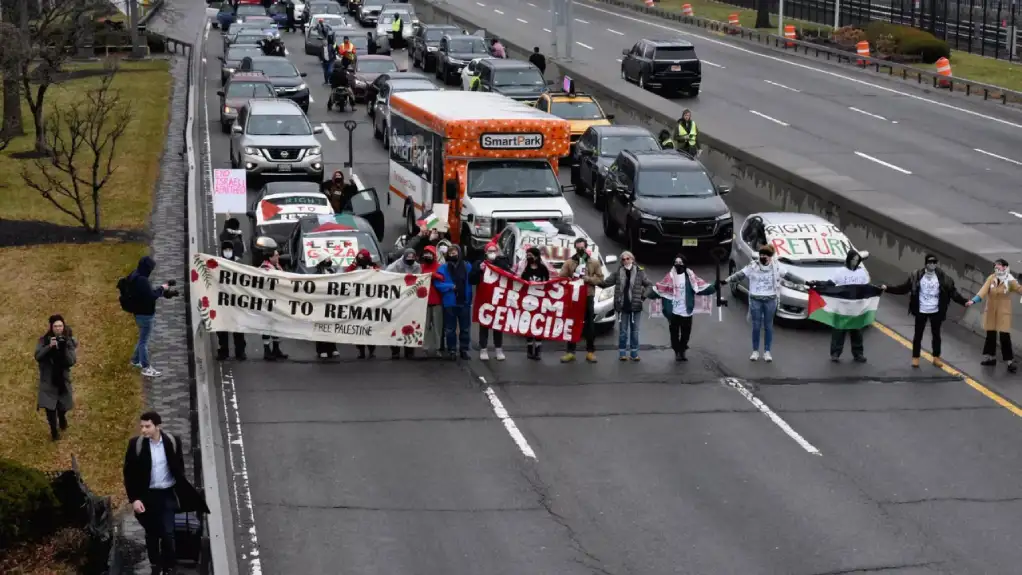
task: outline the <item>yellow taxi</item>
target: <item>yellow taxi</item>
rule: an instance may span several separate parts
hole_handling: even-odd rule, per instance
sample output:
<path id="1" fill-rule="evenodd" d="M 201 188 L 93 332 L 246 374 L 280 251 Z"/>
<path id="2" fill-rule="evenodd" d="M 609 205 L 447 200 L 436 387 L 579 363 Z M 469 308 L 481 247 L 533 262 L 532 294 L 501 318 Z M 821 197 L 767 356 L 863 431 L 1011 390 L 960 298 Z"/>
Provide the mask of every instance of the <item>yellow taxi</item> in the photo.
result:
<path id="1" fill-rule="evenodd" d="M 573 84 L 570 80 L 565 83 L 566 90 L 562 92 L 551 92 L 542 95 L 534 105 L 538 109 L 569 121 L 571 133 L 570 139 L 571 145 L 570 155 L 574 155 L 575 146 L 584 132 L 591 126 L 610 125 L 614 117 L 612 114 L 605 114 L 602 108 L 594 97 L 584 93 L 574 91 Z"/>

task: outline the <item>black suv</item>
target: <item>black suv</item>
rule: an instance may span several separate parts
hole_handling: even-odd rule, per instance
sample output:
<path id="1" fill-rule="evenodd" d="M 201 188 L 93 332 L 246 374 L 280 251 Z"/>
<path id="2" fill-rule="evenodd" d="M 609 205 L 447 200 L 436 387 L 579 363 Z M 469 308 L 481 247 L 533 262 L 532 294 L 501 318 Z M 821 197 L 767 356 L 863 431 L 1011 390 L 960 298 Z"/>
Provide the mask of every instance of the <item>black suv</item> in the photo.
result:
<path id="1" fill-rule="evenodd" d="M 436 65 L 436 53 L 443 37 L 448 34 L 455 35 L 460 34 L 461 30 L 456 26 L 444 24 L 421 24 L 416 30 L 410 41 L 408 52 L 414 67 L 421 68 L 427 72 L 432 71 Z"/>
<path id="2" fill-rule="evenodd" d="M 638 152 L 625 150 L 621 152 L 609 169 L 604 181 L 605 207 L 603 214 L 603 228 L 609 238 L 622 232 L 629 249 L 638 256 L 641 251 L 667 251 L 672 254 L 682 250 L 708 251 L 722 246 L 729 255 L 733 237 L 733 216 L 721 196 L 731 191 L 729 187 L 714 185 L 704 167 L 691 157 L 672 150 Z"/>
<path id="3" fill-rule="evenodd" d="M 465 35 L 459 32 L 455 34 L 445 34 L 441 39 L 434 57 L 436 64 L 436 78 L 441 79 L 446 85 L 458 82 L 461 71 L 470 61 L 476 58 L 486 57 L 491 55 L 484 38 L 473 35 Z"/>
<path id="4" fill-rule="evenodd" d="M 571 179 L 577 194 L 592 195 L 595 207 L 599 210 L 604 208 L 603 182 L 610 168 L 623 150 L 638 151 L 661 150 L 661 145 L 647 129 L 637 126 L 613 125 L 590 126 L 582 135 L 575 148 L 571 172 Z"/>
<path id="5" fill-rule="evenodd" d="M 692 44 L 683 40 L 657 41 L 658 40 L 639 40 L 631 49 L 623 50 L 621 69 L 622 79 L 637 82 L 639 86 L 645 89 L 659 89 L 666 93 L 686 92 L 691 96 L 698 95 L 701 82 L 701 64 Z"/>
<path id="6" fill-rule="evenodd" d="M 486 91 L 499 93 L 515 100 L 532 104 L 544 94 L 550 90 L 547 84 L 538 68 L 529 62 L 509 59 L 484 59 L 478 63 L 477 68 L 480 81 L 480 91 Z"/>

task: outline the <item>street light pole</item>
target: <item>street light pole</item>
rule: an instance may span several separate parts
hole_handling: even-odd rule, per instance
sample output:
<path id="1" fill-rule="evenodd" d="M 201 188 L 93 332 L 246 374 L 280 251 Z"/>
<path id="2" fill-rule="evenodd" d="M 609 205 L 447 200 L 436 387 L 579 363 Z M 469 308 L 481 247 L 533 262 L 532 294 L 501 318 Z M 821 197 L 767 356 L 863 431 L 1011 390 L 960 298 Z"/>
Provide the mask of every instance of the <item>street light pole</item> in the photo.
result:
<path id="1" fill-rule="evenodd" d="M 566 58 L 570 61 L 572 57 L 573 41 L 573 0 L 565 0 L 566 9 L 565 14 L 566 40 Z"/>
<path id="2" fill-rule="evenodd" d="M 784 0 L 779 1 L 778 26 L 778 33 L 777 31 L 778 36 L 783 36 L 783 31 L 784 9 Z"/>
<path id="3" fill-rule="evenodd" d="M 834 23 L 833 27 L 835 31 L 839 28 L 840 16 L 840 0 L 835 0 L 835 6 Z"/>

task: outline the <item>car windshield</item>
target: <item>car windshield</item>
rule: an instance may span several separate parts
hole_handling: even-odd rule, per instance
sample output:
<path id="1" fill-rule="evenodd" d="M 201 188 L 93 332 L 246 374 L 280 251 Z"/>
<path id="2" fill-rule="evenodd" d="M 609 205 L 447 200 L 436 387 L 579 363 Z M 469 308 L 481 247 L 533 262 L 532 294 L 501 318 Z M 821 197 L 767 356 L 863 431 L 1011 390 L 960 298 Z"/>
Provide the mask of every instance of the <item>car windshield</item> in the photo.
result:
<path id="1" fill-rule="evenodd" d="M 252 34 L 247 32 L 243 35 L 238 35 L 235 39 L 235 43 L 239 44 L 252 45 L 256 44 L 266 38 L 266 35 L 260 35 Z"/>
<path id="2" fill-rule="evenodd" d="M 481 39 L 458 38 L 450 40 L 448 51 L 452 53 L 462 53 L 483 54 L 487 54 L 488 50 L 483 40 Z"/>
<path id="3" fill-rule="evenodd" d="M 286 6 L 282 3 L 272 5 L 269 9 L 269 14 L 286 14 Z"/>
<path id="4" fill-rule="evenodd" d="M 663 198 L 684 197 L 706 197 L 715 195 L 713 184 L 705 172 L 692 170 L 684 171 L 665 169 L 646 169 L 639 172 L 637 184 L 637 195 L 645 197 L 659 197 Z"/>
<path id="5" fill-rule="evenodd" d="M 425 40 L 428 42 L 439 42 L 447 30 L 443 29 L 430 29 L 425 32 Z"/>
<path id="6" fill-rule="evenodd" d="M 265 16 L 267 11 L 260 5 L 239 5 L 236 10 L 236 15 L 241 17 L 252 16 Z"/>
<path id="7" fill-rule="evenodd" d="M 514 70 L 501 70 L 496 73 L 494 81 L 494 86 L 542 86 L 546 84 L 538 69 L 530 68 L 526 68 Z"/>
<path id="8" fill-rule="evenodd" d="M 261 72 L 268 76 L 275 77 L 294 77 L 298 76 L 298 72 L 294 65 L 284 58 L 278 59 L 253 62 L 253 70 Z"/>
<path id="9" fill-rule="evenodd" d="M 602 111 L 594 102 L 579 101 L 577 102 L 553 102 L 551 113 L 554 115 L 567 120 L 595 120 L 604 118 Z"/>
<path id="10" fill-rule="evenodd" d="M 660 47 L 656 49 L 654 60 L 674 60 L 695 59 L 696 56 L 694 48 L 690 47 Z"/>
<path id="11" fill-rule="evenodd" d="M 433 84 L 427 81 L 407 81 L 403 82 L 391 83 L 391 93 L 418 91 L 436 91 L 440 89 Z"/>
<path id="12" fill-rule="evenodd" d="M 363 36 L 353 36 L 349 37 L 349 41 L 354 45 L 356 49 L 356 53 L 360 52 L 365 53 L 368 51 L 368 39 Z"/>
<path id="13" fill-rule="evenodd" d="M 226 98 L 275 98 L 276 95 L 272 85 L 264 82 L 241 82 L 233 81 L 228 84 L 226 94 Z"/>
<path id="14" fill-rule="evenodd" d="M 358 251 L 363 248 L 368 250 L 375 261 L 380 261 L 381 255 L 378 251 L 376 243 L 368 233 L 360 231 L 352 230 L 353 231 L 335 233 L 327 235 L 320 234 L 308 235 L 303 238 L 303 257 L 306 267 L 314 267 L 321 261 L 329 257 L 335 267 L 343 268 L 353 263 Z"/>
<path id="15" fill-rule="evenodd" d="M 311 135 L 312 131 L 308 122 L 303 115 L 251 115 L 249 118 L 247 132 L 250 135 Z"/>
<path id="16" fill-rule="evenodd" d="M 357 62 L 356 71 L 362 73 L 378 74 L 397 71 L 396 65 L 394 61 L 389 59 L 374 59 L 370 60 L 361 60 Z"/>
<path id="17" fill-rule="evenodd" d="M 605 137 L 601 139 L 600 148 L 600 155 L 604 157 L 616 157 L 620 152 L 625 150 L 638 151 L 649 151 L 661 149 L 659 145 L 655 139 L 647 135 L 640 135 L 636 136 L 619 136 Z"/>
<path id="18" fill-rule="evenodd" d="M 468 196 L 473 197 L 556 197 L 561 195 L 560 185 L 549 163 L 543 160 L 510 160 L 506 161 L 471 161 L 468 167 Z"/>
<path id="19" fill-rule="evenodd" d="M 331 3 L 325 3 L 321 4 L 313 4 L 311 8 L 313 14 L 342 14 L 342 12 L 339 4 Z"/>
<path id="20" fill-rule="evenodd" d="M 259 56 L 263 54 L 261 49 L 257 47 L 242 46 L 230 49 L 225 60 L 230 61 L 239 61 L 246 57 Z"/>

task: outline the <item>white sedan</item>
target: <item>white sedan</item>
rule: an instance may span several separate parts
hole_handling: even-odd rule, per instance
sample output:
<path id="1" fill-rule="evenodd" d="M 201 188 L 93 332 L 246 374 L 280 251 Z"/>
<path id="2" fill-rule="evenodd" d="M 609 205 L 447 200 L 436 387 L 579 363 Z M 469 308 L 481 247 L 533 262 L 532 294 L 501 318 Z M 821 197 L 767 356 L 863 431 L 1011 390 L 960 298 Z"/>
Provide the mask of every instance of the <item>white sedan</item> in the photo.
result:
<path id="1" fill-rule="evenodd" d="M 470 82 L 471 84 L 472 79 L 478 75 L 477 71 L 478 63 L 485 59 L 490 59 L 493 57 L 481 57 L 472 59 L 461 71 L 461 85 L 463 90 L 468 91 L 471 89 Z"/>

